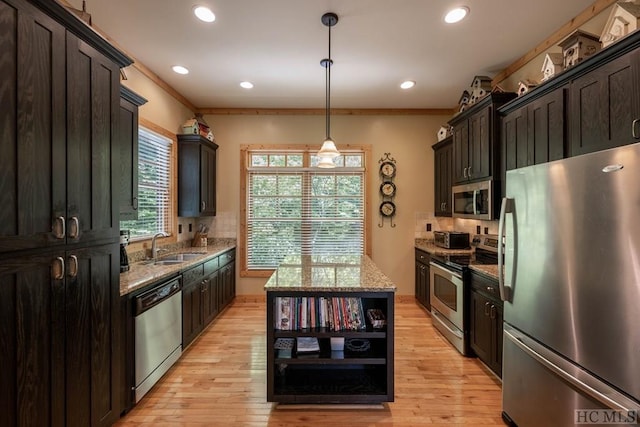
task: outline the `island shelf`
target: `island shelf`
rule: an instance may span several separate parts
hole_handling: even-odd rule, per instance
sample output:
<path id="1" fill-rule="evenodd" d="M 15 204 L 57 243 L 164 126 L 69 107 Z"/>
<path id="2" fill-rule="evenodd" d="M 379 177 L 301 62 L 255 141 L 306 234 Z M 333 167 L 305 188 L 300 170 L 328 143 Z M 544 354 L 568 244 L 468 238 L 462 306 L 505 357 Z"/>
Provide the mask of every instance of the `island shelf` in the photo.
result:
<path id="1" fill-rule="evenodd" d="M 273 274 L 265 286 L 267 297 L 267 401 L 282 403 L 377 403 L 394 401 L 394 304 L 395 286 L 375 265 L 368 257 L 302 257 L 287 258 Z M 361 304 L 360 317 L 365 313 L 363 321 L 356 329 L 347 321 L 339 326 L 320 326 L 316 317 L 319 312 L 311 308 L 304 314 L 299 305 L 299 301 L 311 300 L 309 307 L 313 307 L 313 302 L 323 298 L 340 302 L 347 300 Z M 279 301 L 285 297 L 298 302 L 292 309 L 297 315 L 303 315 L 308 322 L 304 328 L 293 322 L 290 330 L 279 329 Z M 319 350 L 311 353 L 298 353 L 295 345 L 289 350 L 276 349 L 276 341 L 282 339 L 296 342 L 299 337 L 314 337 L 318 340 Z M 386 325 L 374 329 L 366 314 L 369 309 L 376 309 L 382 312 L 386 319 Z M 344 337 L 345 345 L 343 351 L 332 351 L 330 342 L 333 337 Z M 346 320 L 352 316 L 346 308 L 342 314 Z"/>

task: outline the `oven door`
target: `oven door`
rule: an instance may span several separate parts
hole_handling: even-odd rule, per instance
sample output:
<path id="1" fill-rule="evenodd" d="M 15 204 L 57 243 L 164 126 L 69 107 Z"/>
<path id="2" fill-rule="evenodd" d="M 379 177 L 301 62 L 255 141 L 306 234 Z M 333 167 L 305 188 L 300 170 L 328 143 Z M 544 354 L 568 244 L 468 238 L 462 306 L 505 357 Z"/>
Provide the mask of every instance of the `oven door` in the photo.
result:
<path id="1" fill-rule="evenodd" d="M 479 182 L 452 187 L 452 203 L 453 209 L 452 216 L 458 218 L 476 219 L 483 220 L 492 220 L 492 180 Z"/>
<path id="2" fill-rule="evenodd" d="M 434 325 L 461 354 L 468 355 L 468 350 L 465 338 L 463 318 L 463 292 L 464 288 L 462 275 L 458 273 L 445 268 L 438 264 L 430 262 L 430 299 L 433 323 Z"/>

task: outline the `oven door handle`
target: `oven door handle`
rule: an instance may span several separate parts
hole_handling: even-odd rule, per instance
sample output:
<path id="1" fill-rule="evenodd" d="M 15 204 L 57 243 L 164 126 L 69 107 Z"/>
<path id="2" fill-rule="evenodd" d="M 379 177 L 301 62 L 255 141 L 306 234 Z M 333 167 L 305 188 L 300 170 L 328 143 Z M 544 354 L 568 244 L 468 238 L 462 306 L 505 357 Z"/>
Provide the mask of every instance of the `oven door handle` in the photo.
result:
<path id="1" fill-rule="evenodd" d="M 440 319 L 440 314 L 437 310 L 432 310 L 431 314 L 438 322 L 440 324 L 444 327 L 452 334 L 461 339 L 463 338 L 463 335 L 461 331 L 452 329 L 452 328 L 447 325 L 444 321 Z"/>

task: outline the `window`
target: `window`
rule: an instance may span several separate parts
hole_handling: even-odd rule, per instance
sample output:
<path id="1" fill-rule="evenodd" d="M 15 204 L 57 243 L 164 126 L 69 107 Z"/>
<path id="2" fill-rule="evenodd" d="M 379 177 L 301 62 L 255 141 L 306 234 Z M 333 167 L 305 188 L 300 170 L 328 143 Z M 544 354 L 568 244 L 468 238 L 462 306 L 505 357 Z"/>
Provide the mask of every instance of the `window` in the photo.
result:
<path id="1" fill-rule="evenodd" d="M 171 139 L 140 126 L 139 131 L 138 186 L 138 220 L 120 221 L 120 229 L 130 229 L 131 240 L 138 240 L 151 237 L 158 232 L 164 232 L 168 234 L 172 233 L 172 222 L 170 192 L 171 149 L 173 143 Z"/>
<path id="2" fill-rule="evenodd" d="M 313 151 L 305 149 L 271 150 L 263 148 L 253 150 L 248 147 L 243 150 L 246 161 L 244 202 L 246 207 L 243 234 L 245 245 L 243 269 L 247 276 L 260 276 L 276 267 L 286 255 L 366 254 L 365 189 L 365 150 L 345 151 L 336 161 L 338 166 L 333 169 L 322 169 L 315 167 L 319 160 Z"/>

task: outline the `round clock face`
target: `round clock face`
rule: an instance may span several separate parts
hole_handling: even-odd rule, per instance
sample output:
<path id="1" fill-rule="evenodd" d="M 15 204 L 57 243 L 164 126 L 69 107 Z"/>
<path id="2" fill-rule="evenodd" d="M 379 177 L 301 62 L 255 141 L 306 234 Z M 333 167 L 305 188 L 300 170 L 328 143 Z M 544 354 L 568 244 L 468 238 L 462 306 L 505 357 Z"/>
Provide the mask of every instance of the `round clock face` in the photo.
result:
<path id="1" fill-rule="evenodd" d="M 396 167 L 394 163 L 386 161 L 387 162 L 383 162 L 380 166 L 380 173 L 385 177 L 390 178 L 394 176 L 395 176 L 396 171 Z"/>
<path id="2" fill-rule="evenodd" d="M 381 194 L 385 196 L 392 197 L 394 196 L 396 191 L 396 187 L 394 183 L 389 181 L 388 181 L 381 183 L 380 190 Z"/>
<path id="3" fill-rule="evenodd" d="M 389 201 L 384 201 L 380 206 L 380 211 L 383 216 L 388 217 L 393 216 L 395 213 L 395 208 L 396 210 L 395 204 Z"/>

